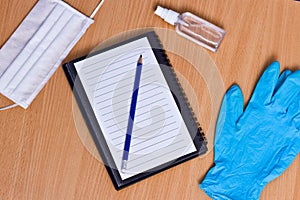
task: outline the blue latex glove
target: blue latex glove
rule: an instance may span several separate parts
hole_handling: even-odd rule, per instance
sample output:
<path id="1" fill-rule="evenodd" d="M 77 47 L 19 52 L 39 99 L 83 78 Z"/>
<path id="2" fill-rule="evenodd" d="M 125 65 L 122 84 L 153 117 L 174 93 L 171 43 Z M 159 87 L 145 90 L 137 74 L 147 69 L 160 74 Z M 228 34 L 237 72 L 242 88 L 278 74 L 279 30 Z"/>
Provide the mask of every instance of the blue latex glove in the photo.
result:
<path id="1" fill-rule="evenodd" d="M 210 169 L 200 186 L 208 195 L 214 199 L 225 199 L 244 200 L 259 199 L 261 192 L 267 183 L 279 176 L 291 163 L 300 151 L 300 71 L 291 72 L 285 70 L 279 78 L 280 67 L 278 62 L 274 62 L 267 68 L 257 84 L 251 99 L 247 107 L 244 112 L 244 102 L 242 93 L 240 89 L 237 85 L 232 86 L 225 95 L 221 108 L 217 124 L 214 151 L 214 156 L 215 166 Z"/>

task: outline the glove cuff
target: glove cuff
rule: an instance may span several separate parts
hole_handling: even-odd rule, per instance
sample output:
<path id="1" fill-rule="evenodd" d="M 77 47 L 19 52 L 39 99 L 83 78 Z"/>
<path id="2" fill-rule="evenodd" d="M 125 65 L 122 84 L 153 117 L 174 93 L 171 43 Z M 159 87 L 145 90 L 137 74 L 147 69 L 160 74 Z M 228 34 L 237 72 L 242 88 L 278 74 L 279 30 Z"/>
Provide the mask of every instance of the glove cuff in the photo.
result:
<path id="1" fill-rule="evenodd" d="M 249 182 L 248 180 L 256 180 L 252 178 L 249 179 L 249 174 L 245 174 L 238 172 L 234 174 L 226 172 L 226 170 L 222 169 L 215 170 L 217 167 L 213 167 L 208 173 L 205 178 L 200 185 L 200 188 L 210 197 L 215 200 L 258 200 L 260 196 L 261 192 L 265 186 L 261 181 Z"/>

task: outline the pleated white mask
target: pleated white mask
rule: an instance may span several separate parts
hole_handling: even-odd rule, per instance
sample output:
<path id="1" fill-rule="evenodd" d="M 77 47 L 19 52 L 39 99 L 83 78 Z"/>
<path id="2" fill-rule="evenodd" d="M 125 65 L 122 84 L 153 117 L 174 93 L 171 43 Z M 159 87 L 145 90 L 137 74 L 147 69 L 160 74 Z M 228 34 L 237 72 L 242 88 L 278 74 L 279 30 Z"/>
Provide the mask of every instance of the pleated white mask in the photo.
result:
<path id="1" fill-rule="evenodd" d="M 56 70 L 63 60 L 82 36 L 90 25 L 94 22 L 92 18 L 103 3 L 103 0 L 98 6 L 91 16 L 91 18 L 87 17 L 64 2 L 59 0 L 39 0 L 17 29 L 3 46 L 0 51 L 0 92 L 18 105 L 26 109 L 31 103 Z"/>

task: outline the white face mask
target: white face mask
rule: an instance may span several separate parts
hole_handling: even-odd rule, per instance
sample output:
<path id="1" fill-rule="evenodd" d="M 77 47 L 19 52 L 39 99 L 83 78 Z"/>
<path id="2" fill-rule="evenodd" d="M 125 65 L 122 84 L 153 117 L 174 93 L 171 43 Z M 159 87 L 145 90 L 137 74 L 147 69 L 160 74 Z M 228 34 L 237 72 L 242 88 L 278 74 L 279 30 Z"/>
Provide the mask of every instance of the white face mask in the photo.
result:
<path id="1" fill-rule="evenodd" d="M 103 1 L 99 4 L 91 16 L 91 18 L 87 17 L 64 2 L 59 0 L 39 0 L 17 29 L 0 50 L 0 93 L 16 103 L 26 109 L 53 74 L 63 60 L 93 22 L 92 18 L 102 5 Z"/>

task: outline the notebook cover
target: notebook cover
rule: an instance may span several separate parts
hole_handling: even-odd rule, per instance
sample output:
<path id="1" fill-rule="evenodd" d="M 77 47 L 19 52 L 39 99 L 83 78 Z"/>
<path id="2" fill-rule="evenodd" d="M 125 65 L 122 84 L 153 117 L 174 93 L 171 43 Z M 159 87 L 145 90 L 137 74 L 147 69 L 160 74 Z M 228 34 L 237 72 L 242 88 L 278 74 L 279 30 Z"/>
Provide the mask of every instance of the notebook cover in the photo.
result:
<path id="1" fill-rule="evenodd" d="M 164 76 L 171 91 L 184 121 L 192 138 L 197 151 L 183 156 L 147 171 L 133 176 L 124 180 L 122 180 L 115 164 L 101 129 L 94 113 L 82 84 L 77 73 L 74 63 L 85 59 L 88 56 L 84 56 L 64 64 L 63 68 L 81 112 L 99 153 L 116 190 L 118 190 L 165 170 L 205 153 L 207 151 L 206 140 L 201 128 L 197 122 L 195 117 L 187 100 L 183 90 L 180 85 L 175 73 L 155 32 L 152 31 L 130 39 L 93 53 L 89 57 L 106 51 L 141 38 L 147 37 Z"/>

